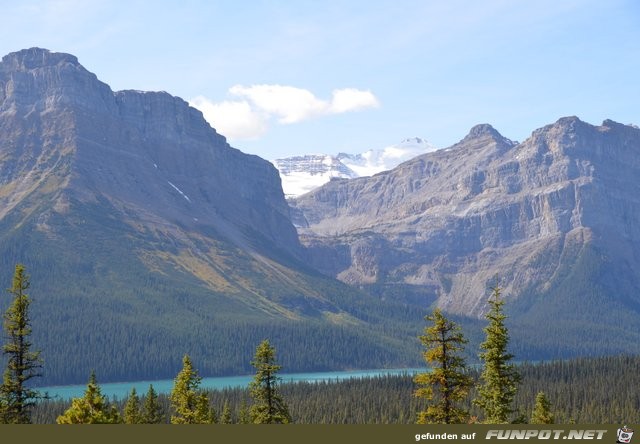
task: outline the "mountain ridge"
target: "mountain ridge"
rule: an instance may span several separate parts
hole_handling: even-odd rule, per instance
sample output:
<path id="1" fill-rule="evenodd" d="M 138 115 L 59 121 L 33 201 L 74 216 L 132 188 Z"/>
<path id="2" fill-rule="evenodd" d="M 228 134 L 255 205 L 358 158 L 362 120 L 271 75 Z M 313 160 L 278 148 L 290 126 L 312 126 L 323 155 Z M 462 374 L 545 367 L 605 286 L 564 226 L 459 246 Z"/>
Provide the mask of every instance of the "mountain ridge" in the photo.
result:
<path id="1" fill-rule="evenodd" d="M 582 329 L 598 331 L 604 327 L 594 314 L 606 311 L 629 325 L 610 327 L 620 336 L 635 341 L 638 322 L 630 316 L 640 313 L 640 302 L 636 296 L 640 283 L 636 247 L 640 245 L 640 234 L 635 223 L 640 219 L 639 189 L 634 179 L 639 171 L 640 129 L 606 120 L 601 126 L 592 126 L 574 117 L 566 117 L 533 132 L 530 138 L 516 145 L 488 126 L 475 126 L 466 137 L 452 147 L 423 155 L 371 178 L 333 181 L 314 191 L 290 202 L 310 261 L 327 274 L 380 295 L 418 306 L 438 305 L 448 312 L 482 317 L 486 310 L 486 294 L 498 277 L 517 325 L 532 325 L 533 320 L 560 319 L 551 307 L 579 306 L 572 329 L 563 333 L 564 337 L 590 337 Z M 538 349 L 540 342 L 559 349 L 559 344 L 550 345 L 548 338 L 535 344 L 523 336 L 522 329 L 514 335 L 531 350 Z M 559 331 L 561 326 L 552 326 L 549 331 Z"/>

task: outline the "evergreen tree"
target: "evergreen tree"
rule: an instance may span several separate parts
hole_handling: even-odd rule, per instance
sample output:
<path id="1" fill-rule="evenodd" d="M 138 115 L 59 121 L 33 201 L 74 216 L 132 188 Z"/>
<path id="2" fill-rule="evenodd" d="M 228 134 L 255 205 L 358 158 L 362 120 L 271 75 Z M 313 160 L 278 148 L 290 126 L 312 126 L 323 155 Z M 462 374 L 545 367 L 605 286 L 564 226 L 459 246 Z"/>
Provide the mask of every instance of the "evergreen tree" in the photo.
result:
<path id="1" fill-rule="evenodd" d="M 232 422 L 232 418 L 230 406 L 228 401 L 225 401 L 222 412 L 220 420 L 221 425 L 222 424 L 231 424 Z"/>
<path id="2" fill-rule="evenodd" d="M 513 357 L 507 350 L 509 339 L 508 330 L 504 323 L 506 316 L 503 312 L 504 301 L 501 297 L 500 287 L 496 285 L 488 302 L 491 307 L 486 317 L 490 324 L 484 329 L 487 339 L 479 346 L 483 351 L 479 356 L 484 365 L 480 378 L 482 382 L 478 388 L 478 397 L 474 400 L 474 404 L 481 408 L 485 414 L 484 423 L 499 424 L 507 423 L 509 415 L 513 413 L 512 403 L 517 391 L 517 387 L 520 380 L 520 376 L 514 364 L 510 362 Z"/>
<path id="3" fill-rule="evenodd" d="M 270 345 L 268 340 L 265 340 L 257 347 L 254 359 L 251 363 L 257 370 L 256 374 L 249 386 L 250 394 L 253 400 L 253 404 L 250 409 L 251 422 L 258 424 L 287 423 L 291 422 L 291 418 L 286 404 L 277 389 L 278 378 L 277 373 L 282 367 L 276 364 L 275 357 L 275 348 Z"/>
<path id="4" fill-rule="evenodd" d="M 238 414 L 238 423 L 241 424 L 250 424 L 251 420 L 248 407 L 245 400 L 242 400 Z"/>
<path id="5" fill-rule="evenodd" d="M 63 414 L 57 418 L 57 424 L 113 424 L 123 422 L 116 407 L 110 405 L 104 395 L 102 395 L 101 390 L 96 380 L 95 372 L 92 372 L 83 397 L 72 399 L 72 404 Z"/>
<path id="6" fill-rule="evenodd" d="M 16 265 L 11 288 L 8 291 L 14 298 L 12 303 L 4 315 L 4 330 L 8 341 L 3 347 L 3 354 L 8 356 L 7 365 L 0 388 L 0 422 L 9 423 L 30 423 L 30 410 L 40 396 L 38 392 L 28 387 L 27 382 L 33 378 L 41 376 L 40 370 L 42 366 L 42 362 L 39 351 L 31 351 L 32 344 L 29 338 L 32 332 L 29 314 L 30 298 L 25 292 L 29 287 L 30 283 L 23 264 Z"/>
<path id="7" fill-rule="evenodd" d="M 554 417 L 552 413 L 551 414 L 550 403 L 545 395 L 542 391 L 537 394 L 533 411 L 531 419 L 531 424 L 554 424 Z"/>
<path id="8" fill-rule="evenodd" d="M 148 391 L 144 399 L 142 414 L 142 422 L 146 424 L 159 424 L 165 422 L 165 416 L 161 405 L 158 400 L 158 396 L 154 389 L 152 385 L 150 384 Z"/>
<path id="9" fill-rule="evenodd" d="M 138 424 L 143 423 L 143 418 L 140 406 L 140 401 L 135 388 L 132 388 L 131 392 L 124 407 L 124 422 L 127 424 Z"/>
<path id="10" fill-rule="evenodd" d="M 459 354 L 467 342 L 459 326 L 445 317 L 439 309 L 435 309 L 433 313 L 424 318 L 434 324 L 429 327 L 425 327 L 424 335 L 419 337 L 426 350 L 423 354 L 426 361 L 431 368 L 430 372 L 422 373 L 415 376 L 414 381 L 419 387 L 415 392 L 415 397 L 427 399 L 428 403 L 427 409 L 418 413 L 417 423 L 421 424 L 436 423 L 450 424 L 467 422 L 469 416 L 468 410 L 458 405 L 468 396 L 473 380 L 467 373 L 465 361 Z"/>
<path id="11" fill-rule="evenodd" d="M 175 414 L 171 416 L 171 423 L 176 424 L 202 424 L 211 422 L 211 414 L 206 395 L 199 393 L 198 389 L 201 379 L 197 372 L 193 367 L 190 357 L 186 354 L 183 359 L 183 367 L 177 376 L 174 382 L 174 387 L 170 395 L 171 404 Z"/>
<path id="12" fill-rule="evenodd" d="M 195 420 L 197 424 L 211 424 L 217 422 L 216 414 L 215 410 L 211 407 L 208 396 L 205 392 L 201 392 L 198 396 L 196 401 L 195 416 Z"/>

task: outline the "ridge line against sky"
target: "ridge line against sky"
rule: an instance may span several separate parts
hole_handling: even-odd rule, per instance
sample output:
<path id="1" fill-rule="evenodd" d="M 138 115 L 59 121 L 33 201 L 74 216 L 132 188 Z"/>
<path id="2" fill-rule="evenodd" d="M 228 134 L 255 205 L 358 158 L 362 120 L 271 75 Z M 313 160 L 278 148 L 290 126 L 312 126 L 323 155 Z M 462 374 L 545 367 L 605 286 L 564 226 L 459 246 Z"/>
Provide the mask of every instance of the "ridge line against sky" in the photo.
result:
<path id="1" fill-rule="evenodd" d="M 474 124 L 489 123 L 509 139 L 523 140 L 535 129 L 570 114 L 597 125 L 607 117 L 620 122 L 640 124 L 640 2 L 629 0 L 510 1 L 506 0 L 466 1 L 308 1 L 232 1 L 188 0 L 183 2 L 128 0 L 25 0 L 18 2 L 1 1 L 4 25 L 0 28 L 0 54 L 35 46 L 76 55 L 83 65 L 114 89 L 164 90 L 181 97 L 200 108 L 211 123 L 238 149 L 269 159 L 303 153 L 361 152 L 390 145 L 407 137 L 421 136 L 440 148 L 456 143 Z"/>

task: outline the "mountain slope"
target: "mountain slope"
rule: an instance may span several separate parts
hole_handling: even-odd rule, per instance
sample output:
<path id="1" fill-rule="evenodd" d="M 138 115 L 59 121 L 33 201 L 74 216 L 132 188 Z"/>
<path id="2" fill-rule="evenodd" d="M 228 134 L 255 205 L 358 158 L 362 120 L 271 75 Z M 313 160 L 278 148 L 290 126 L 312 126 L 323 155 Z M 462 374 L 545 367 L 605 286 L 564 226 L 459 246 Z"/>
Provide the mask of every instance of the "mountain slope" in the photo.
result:
<path id="1" fill-rule="evenodd" d="M 381 149 L 372 149 L 360 154 L 339 153 L 338 155 L 316 154 L 289 157 L 275 160 L 272 162 L 279 172 L 282 182 L 283 190 L 288 198 L 296 197 L 306 193 L 318 187 L 335 178 L 353 178 L 372 175 L 393 168 L 401 163 L 419 155 L 436 150 L 436 148 L 423 139 L 417 138 L 408 138 L 398 144 L 385 147 Z"/>
<path id="2" fill-rule="evenodd" d="M 328 274 L 350 284 L 364 286 L 381 295 L 421 306 L 434 303 L 450 312 L 481 317 L 485 310 L 488 291 L 498 276 L 507 296 L 520 352 L 531 355 L 556 356 L 575 354 L 638 350 L 640 309 L 640 262 L 637 253 L 640 242 L 640 208 L 638 176 L 640 172 L 640 129 L 607 120 L 597 128 L 570 116 L 533 132 L 532 137 L 517 145 L 488 125 L 475 126 L 462 141 L 448 149 L 426 154 L 371 178 L 336 180 L 292 202 L 299 230 L 310 252 L 309 260 Z"/>
<path id="3" fill-rule="evenodd" d="M 4 56 L 0 65 L 0 276 L 7 283 L 16 262 L 24 262 L 33 279 L 34 343 L 44 351 L 47 383 L 80 382 L 94 368 L 104 381 L 173 376 L 184 353 L 191 353 L 204 374 L 246 372 L 256 344 L 266 336 L 288 348 L 283 357 L 292 370 L 319 367 L 375 366 L 407 359 L 406 332 L 396 329 L 393 335 L 377 333 L 377 324 L 387 321 L 370 313 L 366 296 L 318 273 L 302 263 L 303 251 L 291 222 L 276 168 L 266 161 L 234 149 L 206 123 L 201 113 L 180 99 L 163 92 L 113 91 L 80 65 L 74 56 L 33 48 Z M 349 346 L 368 350 L 359 364 L 350 354 Z M 328 341 L 336 347 L 331 354 L 318 355 Z"/>

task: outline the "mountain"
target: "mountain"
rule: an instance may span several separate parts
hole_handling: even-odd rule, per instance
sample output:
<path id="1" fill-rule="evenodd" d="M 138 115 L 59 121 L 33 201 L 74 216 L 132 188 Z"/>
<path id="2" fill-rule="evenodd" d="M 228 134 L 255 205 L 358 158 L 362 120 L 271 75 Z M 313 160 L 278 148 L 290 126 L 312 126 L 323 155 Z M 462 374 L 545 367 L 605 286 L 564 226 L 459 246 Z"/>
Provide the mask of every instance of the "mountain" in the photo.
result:
<path id="1" fill-rule="evenodd" d="M 372 177 L 348 180 L 338 179 L 290 202 L 304 244 L 308 247 L 309 261 L 324 272 L 354 286 L 364 287 L 386 299 L 400 300 L 421 308 L 434 304 L 451 313 L 481 318 L 487 309 L 486 299 L 497 278 L 502 286 L 513 325 L 512 334 L 520 357 L 553 357 L 598 353 L 640 352 L 640 231 L 637 226 L 640 219 L 640 129 L 608 120 L 595 127 L 573 116 L 536 130 L 522 143 L 511 142 L 488 124 L 474 126 L 466 137 L 450 148 L 423 155 Z"/>
<path id="2" fill-rule="evenodd" d="M 358 177 L 370 176 L 380 172 L 392 169 L 401 163 L 428 152 L 436 151 L 437 148 L 424 139 L 417 137 L 403 139 L 400 143 L 379 149 L 372 149 L 360 154 L 353 155 L 342 153 L 338 154 L 337 158 L 344 164 L 356 173 Z"/>
<path id="3" fill-rule="evenodd" d="M 184 353 L 190 353 L 203 374 L 239 374 L 250 370 L 249 361 L 257 344 L 267 336 L 282 350 L 281 359 L 288 370 L 329 369 L 405 362 L 410 346 L 405 346 L 406 332 L 379 333 L 388 321 L 374 313 L 375 301 L 363 293 L 317 273 L 303 262 L 304 252 L 292 223 L 276 169 L 268 161 L 235 150 L 204 119 L 201 113 L 181 99 L 164 92 L 113 91 L 70 55 L 33 48 L 6 55 L 0 64 L 0 277 L 7 287 L 16 262 L 24 263 L 32 277 L 34 344 L 42 349 L 46 364 L 44 383 L 83 382 L 93 368 L 104 381 L 174 377 Z M 351 351 L 352 347 L 363 349 L 359 363 Z M 0 308 L 5 309 L 8 301 L 2 299 Z"/>
<path id="4" fill-rule="evenodd" d="M 344 164 L 338 157 L 325 154 L 308 154 L 310 155 L 293 156 L 285 158 L 277 159 L 272 162 L 278 170 L 282 183 L 282 187 L 285 194 L 288 198 L 299 196 L 320 186 L 334 178 L 352 178 L 359 177 L 357 173 Z"/>
<path id="5" fill-rule="evenodd" d="M 419 155 L 436 150 L 434 146 L 423 139 L 415 137 L 403 140 L 398 144 L 389 146 L 379 149 L 372 149 L 360 154 L 340 153 L 336 155 L 320 154 L 303 155 L 277 159 L 272 162 L 278 170 L 282 181 L 283 190 L 288 198 L 297 197 L 314 189 L 335 178 L 353 178 L 372 175 L 393 168 L 401 163 Z"/>

